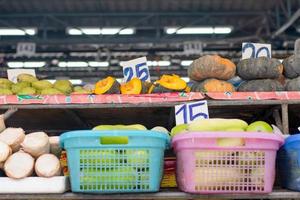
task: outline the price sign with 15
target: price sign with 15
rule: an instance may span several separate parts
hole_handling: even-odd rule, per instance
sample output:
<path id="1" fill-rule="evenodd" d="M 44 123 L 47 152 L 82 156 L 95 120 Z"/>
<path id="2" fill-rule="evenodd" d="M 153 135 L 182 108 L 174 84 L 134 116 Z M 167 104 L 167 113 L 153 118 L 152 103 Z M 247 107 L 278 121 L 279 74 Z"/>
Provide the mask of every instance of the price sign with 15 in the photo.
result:
<path id="1" fill-rule="evenodd" d="M 150 81 L 150 75 L 149 70 L 147 65 L 147 61 L 146 57 L 141 57 L 136 59 L 124 62 L 123 62 L 120 64 L 123 68 L 124 79 L 126 83 L 127 82 L 129 81 L 133 78 L 136 77 L 142 80 L 143 81 Z"/>
<path id="2" fill-rule="evenodd" d="M 209 117 L 207 102 L 208 101 L 204 100 L 202 101 L 194 102 L 185 104 L 177 105 L 175 107 L 175 113 L 176 125 L 189 123 L 197 119 L 208 119 Z"/>

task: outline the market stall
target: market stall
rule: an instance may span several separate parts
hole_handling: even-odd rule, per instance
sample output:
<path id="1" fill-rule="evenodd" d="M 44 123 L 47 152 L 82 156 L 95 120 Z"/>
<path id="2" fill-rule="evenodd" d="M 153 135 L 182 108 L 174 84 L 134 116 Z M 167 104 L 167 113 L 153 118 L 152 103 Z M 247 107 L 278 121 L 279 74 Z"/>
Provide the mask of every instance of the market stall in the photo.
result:
<path id="1" fill-rule="evenodd" d="M 176 75 L 165 75 L 152 84 L 133 79 L 126 83 L 119 83 L 114 79 L 109 77 L 100 81 L 93 86 L 75 87 L 67 81 L 58 81 L 53 84 L 22 73 L 15 84 L 2 78 L 2 90 L 14 91 L 10 94 L 1 96 L 1 109 L 4 114 L 6 127 L 22 127 L 20 130 L 9 128 L 5 129 L 0 135 L 11 134 L 26 130 L 26 136 L 21 138 L 12 155 L 5 158 L 4 171 L 9 178 L 5 178 L 7 188 L 26 187 L 22 190 L 9 190 L 2 193 L 11 193 L 0 198 L 44 198 L 43 193 L 53 193 L 46 198 L 80 199 L 107 198 L 100 193 L 115 193 L 110 198 L 188 199 L 221 197 L 219 198 L 295 198 L 300 194 L 286 190 L 277 181 L 274 190 L 276 152 L 284 142 L 284 136 L 296 130 L 295 124 L 289 124 L 289 117 L 300 102 L 298 90 L 289 91 L 265 83 L 263 91 L 252 90 L 246 91 L 237 91 L 247 82 L 235 86 L 229 82 L 209 79 L 201 83 L 194 82 L 188 84 Z M 228 78 L 221 74 L 208 72 L 213 61 L 204 61 L 200 59 L 220 59 L 216 57 L 202 57 L 192 63 L 189 70 L 201 70 L 197 72 L 188 72 L 193 80 L 195 74 L 210 78 L 230 79 L 236 75 L 235 65 L 228 60 L 221 61 L 220 68 L 232 66 L 234 70 Z M 199 101 L 207 104 L 210 119 L 189 119 L 190 121 L 180 125 L 177 118 L 178 112 L 176 105 L 185 105 L 200 106 Z M 170 171 L 163 170 L 163 153 L 166 149 L 166 157 L 176 157 L 177 167 L 169 165 Z M 165 138 L 159 154 L 156 137 Z M 287 65 L 278 64 L 280 69 L 277 76 L 281 76 Z M 259 78 L 271 78 L 258 74 L 260 70 L 252 75 Z M 265 67 L 269 70 L 277 67 L 267 63 Z M 142 196 L 122 193 L 143 192 Z M 24 170 L 17 166 L 18 161 L 24 163 Z M 189 178 L 193 175 L 186 172 L 191 172 L 196 176 L 195 181 Z M 186 152 L 185 148 L 195 148 L 190 153 Z M 69 179 L 55 180 L 53 179 L 71 176 Z M 43 144 L 43 137 L 52 142 Z M 164 175 L 166 172 L 161 189 L 159 184 Z M 21 196 L 17 193 L 37 193 Z M 60 158 L 59 169 L 54 167 Z M 281 88 L 285 88 L 284 83 L 278 82 Z M 206 116 L 204 111 L 195 115 Z M 62 147 L 67 153 L 60 154 Z M 82 193 L 97 193 L 97 195 L 81 194 Z M 254 125 L 266 121 L 265 125 Z M 189 153 L 197 157 L 190 157 L 187 161 Z M 161 172 L 154 172 L 155 167 Z M 148 89 L 143 92 L 143 86 Z M 193 114 L 190 109 L 187 114 Z M 174 185 L 176 178 L 178 186 Z M 36 184 L 41 187 L 38 191 Z M 276 127 L 269 127 L 273 123 Z M 63 169 L 63 173 L 56 171 Z M 159 192 L 147 194 L 145 192 Z M 270 131 L 275 133 L 263 133 Z"/>
<path id="2" fill-rule="evenodd" d="M 300 130 L 300 48 L 299 29 L 300 6 L 298 0 L 255 0 L 246 2 L 242 0 L 187 0 L 125 0 L 52 0 L 4 1 L 0 3 L 0 199 L 181 199 L 300 199 L 300 156 L 299 152 Z"/>

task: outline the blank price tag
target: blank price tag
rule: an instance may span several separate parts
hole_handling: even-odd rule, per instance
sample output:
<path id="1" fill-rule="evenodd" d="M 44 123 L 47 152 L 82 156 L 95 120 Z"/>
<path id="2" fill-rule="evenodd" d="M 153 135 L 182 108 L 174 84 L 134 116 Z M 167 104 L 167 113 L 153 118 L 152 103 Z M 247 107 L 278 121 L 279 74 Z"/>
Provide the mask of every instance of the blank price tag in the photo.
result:
<path id="1" fill-rule="evenodd" d="M 175 106 L 175 111 L 176 125 L 189 123 L 197 119 L 207 119 L 209 118 L 207 102 L 206 100 L 202 101 L 178 105 Z"/>
<path id="2" fill-rule="evenodd" d="M 122 63 L 120 64 L 123 68 L 123 73 L 125 82 L 127 82 L 131 80 L 132 78 L 136 77 L 143 81 L 149 81 L 150 83 L 150 75 L 149 70 L 147 65 L 147 61 L 146 57 L 141 57 L 136 59 L 124 62 L 120 62 Z"/>
<path id="3" fill-rule="evenodd" d="M 271 58 L 271 44 L 253 43 L 242 43 L 242 59 L 252 58 L 265 57 Z"/>
<path id="4" fill-rule="evenodd" d="M 15 83 L 17 83 L 17 76 L 20 74 L 29 74 L 35 76 L 36 76 L 35 70 L 33 69 L 8 69 L 7 71 L 7 75 L 9 80 Z"/>

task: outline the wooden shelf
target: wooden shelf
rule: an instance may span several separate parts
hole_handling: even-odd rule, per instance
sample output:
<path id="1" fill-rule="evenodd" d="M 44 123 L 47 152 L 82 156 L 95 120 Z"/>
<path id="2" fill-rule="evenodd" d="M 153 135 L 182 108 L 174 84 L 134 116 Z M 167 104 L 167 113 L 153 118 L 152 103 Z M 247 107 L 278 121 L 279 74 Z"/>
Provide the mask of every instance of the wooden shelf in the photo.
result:
<path id="1" fill-rule="evenodd" d="M 164 190 L 157 193 L 143 193 L 121 194 L 88 194 L 76 193 L 54 194 L 4 194 L 0 195 L 0 199 L 10 199 L 14 200 L 33 199 L 41 199 L 48 200 L 61 199 L 72 200 L 83 199 L 87 200 L 104 199 L 121 199 L 144 200 L 148 200 L 152 199 L 159 200 L 166 200 L 166 199 L 170 200 L 205 199 L 300 199 L 300 192 L 288 191 L 289 190 L 278 189 L 269 194 L 223 194 L 217 195 L 213 194 L 207 195 L 189 194 L 174 190 Z"/>

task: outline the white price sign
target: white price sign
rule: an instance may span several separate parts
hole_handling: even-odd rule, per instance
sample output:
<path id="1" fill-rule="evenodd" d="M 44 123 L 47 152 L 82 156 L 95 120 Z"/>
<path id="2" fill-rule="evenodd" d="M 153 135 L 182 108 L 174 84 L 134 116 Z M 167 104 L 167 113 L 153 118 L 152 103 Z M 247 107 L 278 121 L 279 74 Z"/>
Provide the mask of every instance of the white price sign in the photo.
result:
<path id="1" fill-rule="evenodd" d="M 124 62 L 120 62 L 122 63 L 120 64 L 123 68 L 123 73 L 125 82 L 127 82 L 131 80 L 132 78 L 136 77 L 143 81 L 149 81 L 150 83 L 150 75 L 149 70 L 147 65 L 147 61 L 146 57 L 141 57 L 136 59 Z"/>
<path id="2" fill-rule="evenodd" d="M 36 50 L 36 44 L 34 43 L 18 43 L 17 46 L 17 55 L 31 56 L 35 54 Z"/>
<path id="3" fill-rule="evenodd" d="M 242 59 L 252 58 L 265 57 L 271 58 L 271 44 L 253 43 L 242 43 Z"/>
<path id="4" fill-rule="evenodd" d="M 8 69 L 7 72 L 7 76 L 9 80 L 15 83 L 17 83 L 17 78 L 19 74 L 29 74 L 35 76 L 36 76 L 35 70 L 33 69 Z"/>
<path id="5" fill-rule="evenodd" d="M 182 124 L 186 124 L 191 122 L 197 119 L 208 119 L 209 117 L 207 102 L 206 100 L 202 101 L 178 105 L 175 106 L 175 113 L 176 125 Z"/>
<path id="6" fill-rule="evenodd" d="M 184 53 L 189 54 L 201 54 L 203 51 L 202 47 L 202 43 L 200 42 L 185 42 L 183 48 L 184 49 Z"/>

